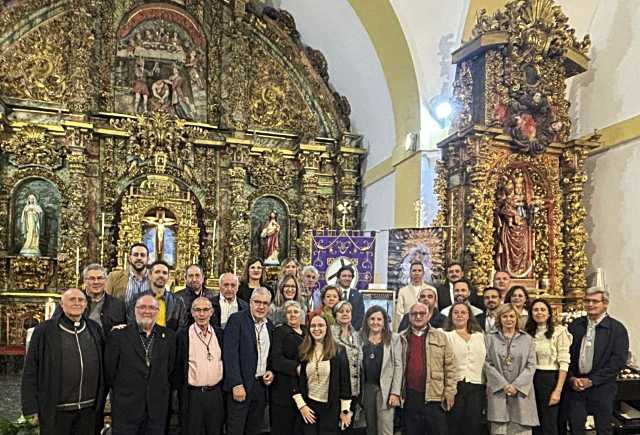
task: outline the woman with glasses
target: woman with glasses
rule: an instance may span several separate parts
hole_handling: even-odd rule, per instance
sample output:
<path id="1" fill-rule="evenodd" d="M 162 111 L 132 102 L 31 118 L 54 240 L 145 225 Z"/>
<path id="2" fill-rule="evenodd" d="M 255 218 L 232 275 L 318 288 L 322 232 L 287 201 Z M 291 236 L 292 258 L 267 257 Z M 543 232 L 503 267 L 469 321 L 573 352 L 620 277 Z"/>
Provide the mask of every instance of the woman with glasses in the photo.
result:
<path id="1" fill-rule="evenodd" d="M 526 326 L 526 331 L 534 338 L 537 364 L 534 379 L 534 385 L 540 426 L 533 429 L 533 433 L 537 435 L 558 435 L 558 421 L 559 405 L 570 362 L 570 354 L 569 350 L 572 342 L 572 337 L 567 328 L 561 325 L 554 325 L 551 306 L 548 302 L 542 299 L 537 299 L 530 305 L 529 316 Z"/>
<path id="2" fill-rule="evenodd" d="M 532 337 L 518 328 L 520 310 L 512 304 L 506 303 L 497 308 L 496 313 L 495 328 L 487 334 L 486 342 L 487 354 L 485 365 L 488 401 L 487 410 L 487 418 L 490 424 L 490 431 L 492 435 L 518 435 L 531 434 L 532 427 L 539 425 L 533 381 L 536 365 L 535 343 Z"/>
<path id="3" fill-rule="evenodd" d="M 292 391 L 294 400 L 303 420 L 303 434 L 308 435 L 336 435 L 350 424 L 352 416 L 350 409 L 351 395 L 348 362 L 344 349 L 335 342 L 326 318 L 318 314 L 313 314 L 309 322 L 309 332 L 305 337 L 299 349 L 301 363 L 298 369 L 298 381 L 293 387 Z"/>
<path id="4" fill-rule="evenodd" d="M 349 366 L 352 398 L 351 405 L 351 409 L 354 414 L 351 425 L 344 433 L 361 433 L 354 429 L 360 428 L 364 428 L 366 424 L 361 404 L 359 403 L 362 354 L 362 346 L 360 336 L 355 330 L 352 325 L 352 306 L 350 302 L 346 301 L 340 301 L 334 307 L 334 314 L 336 321 L 336 325 L 332 326 L 332 334 L 338 343 L 345 348 Z"/>
<path id="5" fill-rule="evenodd" d="M 302 311 L 306 314 L 306 308 L 303 303 L 299 282 L 295 276 L 290 274 L 285 274 L 278 282 L 276 294 L 274 301 L 271 305 L 268 318 L 273 322 L 276 327 L 285 323 L 286 321 L 286 314 L 284 308 L 284 304 L 288 301 L 296 301 L 301 307 Z M 305 323 L 305 316 L 303 316 L 302 323 Z"/>
<path id="6" fill-rule="evenodd" d="M 271 435 L 288 435 L 292 433 L 300 433 L 302 429 L 302 422 L 299 413 L 291 396 L 291 392 L 294 384 L 297 380 L 297 368 L 299 361 L 299 347 L 302 343 L 306 330 L 305 326 L 301 324 L 305 314 L 300 304 L 294 300 L 289 300 L 283 303 L 282 310 L 285 317 L 285 323 L 276 328 L 273 335 L 273 342 L 271 347 L 272 357 L 272 364 L 275 373 L 274 380 L 271 386 Z"/>
<path id="7" fill-rule="evenodd" d="M 475 319 L 468 304 L 459 302 L 453 304 L 445 322 L 444 329 L 454 352 L 458 370 L 458 376 L 457 391 L 453 407 L 448 415 L 449 435 L 482 434 L 484 431 L 482 415 L 486 402 L 485 388 L 483 377 L 483 368 L 486 357 L 485 337 L 482 329 Z"/>
<path id="8" fill-rule="evenodd" d="M 383 435 L 393 435 L 394 409 L 399 406 L 401 397 L 404 365 L 403 366 L 402 340 L 399 335 L 391 332 L 389 319 L 387 313 L 382 307 L 375 305 L 367 309 L 361 332 L 361 338 L 363 345 L 362 384 L 361 388 L 362 402 L 366 414 L 367 431 L 372 434 Z"/>

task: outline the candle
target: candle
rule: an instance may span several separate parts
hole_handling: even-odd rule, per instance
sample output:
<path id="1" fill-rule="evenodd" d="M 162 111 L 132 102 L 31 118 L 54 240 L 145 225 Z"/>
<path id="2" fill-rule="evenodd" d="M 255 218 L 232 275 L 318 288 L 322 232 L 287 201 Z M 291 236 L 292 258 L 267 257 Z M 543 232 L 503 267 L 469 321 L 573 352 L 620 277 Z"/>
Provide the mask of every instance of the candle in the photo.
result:
<path id="1" fill-rule="evenodd" d="M 237 275 L 237 259 L 238 258 L 234 257 L 234 275 Z"/>
<path id="2" fill-rule="evenodd" d="M 216 240 L 217 226 L 217 222 L 218 221 L 214 220 L 213 233 L 212 237 L 211 258 L 211 263 L 210 272 L 213 276 L 214 270 L 214 262 L 215 254 Z"/>
<path id="3" fill-rule="evenodd" d="M 80 249 L 78 246 L 76 249 L 76 263 L 75 267 L 76 279 L 76 286 L 80 285 L 79 284 L 80 266 Z"/>
<path id="4" fill-rule="evenodd" d="M 105 231 L 105 214 L 106 213 L 102 212 L 101 219 L 101 234 L 100 241 L 101 239 L 100 254 L 100 264 L 103 265 L 104 263 L 104 243 L 105 239 L 104 235 Z"/>

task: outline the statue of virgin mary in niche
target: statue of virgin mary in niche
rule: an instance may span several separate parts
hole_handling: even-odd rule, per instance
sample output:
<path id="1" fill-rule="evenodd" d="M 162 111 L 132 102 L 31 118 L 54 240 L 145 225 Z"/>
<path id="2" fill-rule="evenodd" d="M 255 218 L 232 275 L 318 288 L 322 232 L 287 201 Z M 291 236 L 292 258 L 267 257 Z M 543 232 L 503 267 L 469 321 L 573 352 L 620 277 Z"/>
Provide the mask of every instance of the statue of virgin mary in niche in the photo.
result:
<path id="1" fill-rule="evenodd" d="M 33 194 L 29 194 L 27 198 L 27 202 L 22 211 L 20 222 L 20 230 L 24 238 L 24 244 L 20 251 L 20 255 L 25 256 L 37 257 L 40 256 L 39 242 L 40 238 L 40 233 L 42 225 L 43 210 L 38 204 L 36 196 Z"/>
<path id="2" fill-rule="evenodd" d="M 274 209 L 269 215 L 268 221 L 263 226 L 260 234 L 260 238 L 263 239 L 263 253 L 265 264 L 272 264 L 279 265 L 279 245 L 280 225 L 277 221 L 277 215 Z"/>

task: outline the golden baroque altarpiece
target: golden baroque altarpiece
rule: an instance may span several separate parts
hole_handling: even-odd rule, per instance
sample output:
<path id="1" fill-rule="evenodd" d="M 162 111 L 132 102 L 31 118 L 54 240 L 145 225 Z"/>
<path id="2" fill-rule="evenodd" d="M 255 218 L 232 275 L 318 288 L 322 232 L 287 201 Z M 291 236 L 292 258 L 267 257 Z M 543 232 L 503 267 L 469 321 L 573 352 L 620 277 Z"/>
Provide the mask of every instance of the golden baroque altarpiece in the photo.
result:
<path id="1" fill-rule="evenodd" d="M 454 100 L 457 114 L 452 126 L 452 134 L 438 145 L 443 150 L 435 186 L 441 208 L 434 224 L 450 226 L 447 252 L 450 259 L 462 262 L 471 280 L 481 289 L 490 284 L 494 271 L 507 271 L 515 283 L 520 283 L 560 304 L 565 296 L 570 302 L 579 299 L 586 286 L 586 266 L 583 189 L 586 178 L 584 163 L 588 150 L 597 145 L 595 136 L 586 141 L 569 141 L 570 122 L 565 80 L 586 70 L 588 65 L 589 36 L 579 41 L 561 9 L 551 0 L 511 0 L 491 17 L 483 10 L 479 12 L 472 39 L 453 53 L 453 61 L 457 66 L 454 88 Z"/>
<path id="2" fill-rule="evenodd" d="M 0 346 L 22 345 L 25 319 L 42 319 L 45 301 L 52 302 L 60 290 L 77 284 L 82 266 L 96 261 L 111 269 L 124 266 L 129 245 L 141 240 L 179 271 L 192 262 L 201 264 L 210 277 L 235 267 L 240 272 L 249 254 L 262 255 L 261 233 L 275 215 L 279 229 L 278 260 L 288 256 L 308 260 L 312 228 L 331 228 L 342 219 L 335 206 L 345 200 L 353 204 L 346 219 L 348 228 L 360 228 L 360 165 L 364 153 L 358 136 L 349 133 L 350 104 L 330 87 L 326 61 L 320 52 L 302 44 L 291 14 L 242 0 L 187 0 L 183 2 L 152 3 L 130 0 L 58 0 L 26 0 L 13 3 L 0 14 L 0 287 Z M 183 273 L 174 273 L 176 284 L 181 284 Z"/>

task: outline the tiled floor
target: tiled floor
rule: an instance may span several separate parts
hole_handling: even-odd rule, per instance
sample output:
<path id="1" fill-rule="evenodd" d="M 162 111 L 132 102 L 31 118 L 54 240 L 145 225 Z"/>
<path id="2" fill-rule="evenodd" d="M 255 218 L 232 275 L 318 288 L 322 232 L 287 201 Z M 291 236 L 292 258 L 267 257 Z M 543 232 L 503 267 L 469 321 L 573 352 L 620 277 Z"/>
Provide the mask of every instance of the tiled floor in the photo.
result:
<path id="1" fill-rule="evenodd" d="M 17 375 L 1 375 L 0 378 L 0 403 L 0 418 L 14 421 L 21 415 L 20 394 L 20 377 Z"/>

